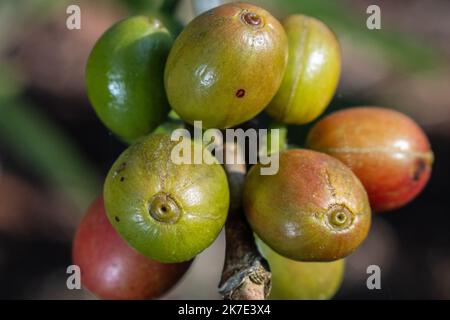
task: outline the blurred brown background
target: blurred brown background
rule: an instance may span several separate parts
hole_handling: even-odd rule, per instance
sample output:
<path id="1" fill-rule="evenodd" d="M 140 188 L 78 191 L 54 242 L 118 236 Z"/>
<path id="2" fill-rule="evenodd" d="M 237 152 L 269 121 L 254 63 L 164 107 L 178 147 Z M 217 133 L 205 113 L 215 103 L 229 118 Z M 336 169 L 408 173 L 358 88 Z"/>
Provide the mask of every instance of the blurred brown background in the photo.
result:
<path id="1" fill-rule="evenodd" d="M 67 290 L 65 269 L 70 265 L 71 241 L 76 226 L 88 205 L 101 191 L 102 178 L 124 146 L 102 126 L 86 99 L 84 84 L 84 66 L 92 46 L 105 29 L 121 18 L 142 9 L 156 9 L 163 0 L 105 0 L 101 1 L 1 0 L 0 8 L 0 299 L 93 299 L 87 291 Z M 431 180 L 424 192 L 413 202 L 400 210 L 375 216 L 370 236 L 359 250 L 347 259 L 347 269 L 343 286 L 335 298 L 342 299 L 450 299 L 450 217 L 447 205 L 449 188 L 450 132 L 450 2 L 445 0 L 420 1 L 416 0 L 377 1 L 361 0 L 251 0 L 281 18 L 291 13 L 304 13 L 320 18 L 337 33 L 343 49 L 343 68 L 339 90 L 327 112 L 355 105 L 380 105 L 397 109 L 413 117 L 425 130 L 429 136 L 436 159 Z M 225 242 L 222 235 L 214 245 L 200 255 L 185 278 L 166 298 L 211 299 L 219 298 L 216 290 L 222 266 Z M 223 1 L 180 0 L 175 15 L 185 24 L 199 13 Z M 369 291 L 366 286 L 366 267 L 372 264 L 380 265 L 382 272 L 382 289 Z M 81 7 L 81 30 L 67 30 L 66 25 L 66 7 L 75 3 Z M 370 30 L 366 28 L 367 6 L 377 4 L 381 9 L 382 30 Z M 309 126 L 290 128 L 289 141 L 301 145 Z"/>

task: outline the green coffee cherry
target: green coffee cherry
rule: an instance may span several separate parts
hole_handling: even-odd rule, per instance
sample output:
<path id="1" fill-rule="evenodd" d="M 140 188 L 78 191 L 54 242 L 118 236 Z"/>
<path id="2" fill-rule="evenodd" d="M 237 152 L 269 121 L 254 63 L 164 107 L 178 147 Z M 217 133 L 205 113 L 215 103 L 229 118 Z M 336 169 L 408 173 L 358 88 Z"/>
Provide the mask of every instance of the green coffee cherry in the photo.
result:
<path id="1" fill-rule="evenodd" d="M 104 185 L 104 198 L 106 211 L 112 225 L 125 240 L 139 252 L 151 259 L 166 263 L 188 261 L 205 249 L 216 239 L 226 220 L 229 204 L 229 194 L 227 178 L 223 168 L 218 164 L 210 153 L 205 153 L 205 161 L 200 164 L 176 164 L 171 155 L 178 142 L 171 141 L 169 134 L 153 134 L 142 139 L 122 153 L 110 169 Z M 190 141 L 190 147 L 195 148 L 196 143 Z"/>
<path id="2" fill-rule="evenodd" d="M 164 65 L 173 41 L 172 36 L 159 19 L 148 16 L 134 16 L 121 21 L 114 25 L 103 34 L 96 44 L 91 53 L 87 64 L 86 75 L 87 90 L 89 98 L 97 114 L 106 127 L 125 141 L 132 141 L 150 132 L 163 122 L 169 112 L 169 108 L 163 85 Z"/>
<path id="3" fill-rule="evenodd" d="M 340 46 L 333 32 L 322 22 L 314 18 L 301 15 L 291 15 L 282 22 L 288 36 L 289 50 L 289 62 L 281 86 L 274 98 L 266 109 L 268 114 L 279 121 L 290 124 L 303 124 L 313 121 L 326 109 L 334 94 L 339 80 L 341 65 Z"/>

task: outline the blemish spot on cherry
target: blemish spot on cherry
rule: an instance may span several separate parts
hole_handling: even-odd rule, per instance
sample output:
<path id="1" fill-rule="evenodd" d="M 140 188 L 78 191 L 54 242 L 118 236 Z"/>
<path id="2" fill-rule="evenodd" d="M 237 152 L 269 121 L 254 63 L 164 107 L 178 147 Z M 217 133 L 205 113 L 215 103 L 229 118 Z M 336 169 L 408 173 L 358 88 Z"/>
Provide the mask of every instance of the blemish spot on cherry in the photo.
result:
<path id="1" fill-rule="evenodd" d="M 116 172 L 117 174 L 121 172 L 126 169 L 127 164 L 128 163 L 124 162 L 123 163 L 122 162 L 118 168 L 117 168 Z"/>
<path id="2" fill-rule="evenodd" d="M 426 170 L 427 166 L 426 162 L 422 159 L 418 159 L 416 163 L 416 168 L 413 175 L 413 180 L 415 181 L 419 181 L 424 171 Z"/>
<path id="3" fill-rule="evenodd" d="M 244 97 L 246 93 L 244 89 L 240 89 L 236 91 L 236 97 L 240 98 Z"/>

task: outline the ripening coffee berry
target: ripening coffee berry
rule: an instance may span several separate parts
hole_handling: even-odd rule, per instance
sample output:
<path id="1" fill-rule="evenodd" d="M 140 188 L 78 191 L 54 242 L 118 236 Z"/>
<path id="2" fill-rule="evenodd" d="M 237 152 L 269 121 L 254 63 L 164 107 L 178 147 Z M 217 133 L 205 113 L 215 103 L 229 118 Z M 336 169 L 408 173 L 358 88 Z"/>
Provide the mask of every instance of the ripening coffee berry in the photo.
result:
<path id="1" fill-rule="evenodd" d="M 257 237 L 256 242 L 258 247 L 263 256 L 268 260 L 272 277 L 272 286 L 269 298 L 279 300 L 320 300 L 329 299 L 333 297 L 339 288 L 343 280 L 345 265 L 345 260 L 342 259 L 330 262 L 302 262 L 289 259 L 278 254 L 265 244 Z"/>
<path id="2" fill-rule="evenodd" d="M 307 147 L 319 151 L 324 152 L 339 159 L 352 169 L 359 178 L 367 190 L 373 210 L 380 212 L 395 209 L 404 205 L 416 197 L 428 182 L 433 161 L 433 156 L 428 139 L 422 129 L 410 118 L 396 111 L 382 108 L 368 107 L 356 107 L 332 113 L 317 123 L 311 130 L 307 138 Z"/>
<path id="3" fill-rule="evenodd" d="M 266 11 L 258 7 L 243 3 L 232 3 L 223 5 L 206 12 L 194 19 L 177 38 L 167 60 L 165 72 L 165 86 L 170 104 L 183 120 L 191 124 L 200 119 L 204 128 L 225 128 L 237 125 L 254 117 L 265 108 L 278 90 L 286 67 L 288 55 L 288 47 L 286 35 L 280 23 Z"/>
<path id="4" fill-rule="evenodd" d="M 371 214 L 367 194 L 359 180 L 348 167 L 338 160 L 325 154 L 309 150 L 299 149 L 292 149 L 279 153 L 279 171 L 273 175 L 261 175 L 260 164 L 253 166 L 249 172 L 245 182 L 243 201 L 246 216 L 254 232 L 271 248 L 279 254 L 290 259 L 301 261 L 331 261 L 343 258 L 354 251 L 366 237 L 370 228 Z"/>
<path id="5" fill-rule="evenodd" d="M 334 94 L 339 80 L 341 65 L 340 47 L 335 35 L 324 23 L 314 18 L 302 15 L 291 15 L 282 22 L 287 34 L 289 46 L 289 56 L 288 65 L 280 88 L 274 98 L 266 109 L 268 114 L 279 121 L 290 124 L 303 124 L 313 121 L 326 109 Z"/>

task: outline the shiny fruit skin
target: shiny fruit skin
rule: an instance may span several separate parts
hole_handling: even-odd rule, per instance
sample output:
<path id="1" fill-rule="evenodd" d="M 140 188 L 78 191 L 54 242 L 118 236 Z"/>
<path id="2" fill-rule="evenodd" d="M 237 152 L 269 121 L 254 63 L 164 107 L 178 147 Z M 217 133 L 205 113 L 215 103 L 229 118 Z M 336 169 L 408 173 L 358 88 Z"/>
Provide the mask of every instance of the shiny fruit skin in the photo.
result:
<path id="1" fill-rule="evenodd" d="M 288 54 L 287 38 L 281 24 L 265 10 L 248 4 L 234 3 L 220 6 L 205 13 L 194 19 L 177 38 L 167 60 L 165 75 L 165 86 L 170 104 L 183 120 L 191 124 L 197 120 L 202 120 L 204 128 L 226 128 L 240 124 L 254 117 L 266 107 L 280 86 L 287 62 Z"/>
<path id="2" fill-rule="evenodd" d="M 299 149 L 290 149 L 279 154 L 279 171 L 274 175 L 260 175 L 260 164 L 253 166 L 250 170 L 245 182 L 243 199 L 245 214 L 254 232 L 268 245 L 275 251 L 285 257 L 299 261 L 331 261 L 343 258 L 355 250 L 367 236 L 370 226 L 371 214 L 367 195 L 361 183 L 351 170 L 338 160 L 325 154 L 309 150 Z"/>
<path id="3" fill-rule="evenodd" d="M 322 22 L 314 18 L 302 15 L 291 15 L 282 22 L 288 36 L 289 50 L 289 56 L 288 65 L 280 88 L 274 98 L 266 109 L 268 114 L 279 121 L 289 124 L 304 124 L 312 121 L 322 114 L 330 102 L 336 90 L 340 76 L 341 64 L 340 46 L 333 32 Z"/>
<path id="4" fill-rule="evenodd" d="M 272 276 L 272 288 L 268 299 L 277 300 L 320 300 L 331 299 L 339 289 L 344 277 L 345 263 L 344 259 L 328 262 L 301 262 L 285 258 L 274 251 L 258 238 L 255 239 L 259 250 L 267 260 L 269 264 Z"/>
<path id="5" fill-rule="evenodd" d="M 165 264 L 149 259 L 138 253 L 126 244 L 112 227 L 105 214 L 103 198 L 99 197 L 90 207 L 77 230 L 73 245 L 73 263 L 80 267 L 82 285 L 100 298 L 115 300 L 138 300 L 158 298 L 174 286 L 190 267 L 190 261 L 178 264 Z"/>
<path id="6" fill-rule="evenodd" d="M 152 11 L 147 14 L 155 17 L 163 23 L 163 24 L 168 30 L 171 34 L 173 38 L 175 38 L 180 34 L 184 27 L 182 23 L 177 18 L 162 12 L 156 11 Z"/>
<path id="7" fill-rule="evenodd" d="M 382 108 L 370 107 L 356 107 L 332 113 L 317 123 L 310 131 L 307 138 L 307 146 L 312 149 L 327 153 L 339 159 L 352 169 L 359 178 L 367 190 L 372 208 L 375 212 L 383 212 L 401 207 L 417 196 L 429 180 L 433 159 L 433 155 L 427 137 L 421 128 L 410 118 L 396 111 Z"/>
<path id="8" fill-rule="evenodd" d="M 172 149 L 179 143 L 171 141 L 169 134 L 152 134 L 125 150 L 114 163 L 107 176 L 104 187 L 104 194 L 106 211 L 112 225 L 127 242 L 139 252 L 152 259 L 167 263 L 180 262 L 189 260 L 208 247 L 217 237 L 225 222 L 229 205 L 229 193 L 226 175 L 222 167 L 216 162 L 212 164 L 175 164 L 171 159 Z M 215 160 L 212 155 L 208 154 L 210 160 Z"/>
<path id="9" fill-rule="evenodd" d="M 98 116 L 108 129 L 126 141 L 132 141 L 150 132 L 164 121 L 169 111 L 169 107 L 164 88 L 164 65 L 173 42 L 173 38 L 169 32 L 157 18 L 143 16 L 134 16 L 118 22 L 105 32 L 97 42 L 89 57 L 86 70 L 86 85 L 89 98 Z"/>

